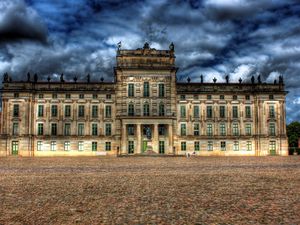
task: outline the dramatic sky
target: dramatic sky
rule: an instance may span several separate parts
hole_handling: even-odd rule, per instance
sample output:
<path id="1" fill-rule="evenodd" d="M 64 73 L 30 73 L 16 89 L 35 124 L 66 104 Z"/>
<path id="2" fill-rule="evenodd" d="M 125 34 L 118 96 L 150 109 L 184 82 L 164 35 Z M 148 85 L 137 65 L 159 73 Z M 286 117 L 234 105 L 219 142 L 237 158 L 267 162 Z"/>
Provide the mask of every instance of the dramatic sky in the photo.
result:
<path id="1" fill-rule="evenodd" d="M 177 59 L 178 73 L 178 79 L 185 80 L 188 75 L 195 81 L 199 81 L 200 74 L 204 75 L 206 81 L 212 81 L 213 76 L 217 78 L 219 82 L 224 81 L 225 74 L 229 74 L 231 81 L 237 81 L 240 77 L 245 80 L 260 74 L 263 81 L 271 82 L 281 74 L 285 77 L 286 88 L 289 92 L 287 99 L 287 121 L 300 120 L 300 2 L 296 0 L 198 0 L 169 0 L 118 0 L 0 0 L 0 74 L 7 72 L 12 75 L 15 80 L 22 79 L 27 72 L 38 73 L 40 77 L 44 79 L 50 74 L 55 81 L 62 72 L 71 80 L 75 75 L 85 77 L 87 73 L 91 74 L 93 80 L 99 80 L 102 76 L 107 80 L 113 80 L 113 67 L 115 63 L 116 45 L 120 40 L 123 48 L 134 49 L 143 46 L 144 41 L 148 41 L 153 48 L 162 49 L 168 49 L 169 43 L 174 42 Z"/>

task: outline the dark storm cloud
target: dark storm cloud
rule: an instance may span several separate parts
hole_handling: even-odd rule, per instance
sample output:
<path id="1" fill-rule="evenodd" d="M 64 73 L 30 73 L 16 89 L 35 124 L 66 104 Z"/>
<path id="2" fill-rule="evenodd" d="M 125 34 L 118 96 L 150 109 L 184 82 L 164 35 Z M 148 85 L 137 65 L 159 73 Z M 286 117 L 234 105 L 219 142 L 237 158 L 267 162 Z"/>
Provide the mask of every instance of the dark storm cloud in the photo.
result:
<path id="1" fill-rule="evenodd" d="M 300 107 L 300 85 L 299 81 L 300 61 L 300 17 L 300 6 L 297 1 L 263 0 L 233 0 L 229 1 L 221 0 L 196 0 L 150 1 L 132 0 L 128 1 L 82 0 L 73 1 L 61 0 L 30 0 L 24 1 L 20 0 L 6 1 L 6 5 L 0 2 L 0 29 L 4 34 L 0 44 L 0 73 L 7 71 L 14 75 L 14 79 L 20 79 L 28 70 L 32 73 L 37 72 L 43 80 L 50 74 L 55 80 L 59 74 L 63 72 L 69 80 L 75 75 L 84 80 L 87 73 L 91 73 L 94 80 L 99 80 L 102 75 L 108 80 L 113 80 L 113 67 L 115 63 L 116 43 L 122 40 L 122 48 L 134 49 L 142 46 L 145 41 L 150 42 L 152 48 L 167 49 L 171 42 L 175 43 L 176 58 L 179 68 L 178 77 L 185 81 L 187 76 L 191 77 L 193 81 L 199 81 L 200 73 L 204 75 L 206 81 L 212 81 L 213 77 L 217 78 L 219 82 L 224 81 L 225 74 L 229 74 L 231 82 L 236 82 L 240 77 L 244 80 L 248 80 L 252 75 L 257 76 L 259 73 L 265 82 L 273 82 L 280 74 L 284 76 L 287 88 L 290 93 L 287 98 L 288 121 L 300 119 L 300 115 L 292 112 Z M 47 42 L 47 45 L 40 44 Z"/>

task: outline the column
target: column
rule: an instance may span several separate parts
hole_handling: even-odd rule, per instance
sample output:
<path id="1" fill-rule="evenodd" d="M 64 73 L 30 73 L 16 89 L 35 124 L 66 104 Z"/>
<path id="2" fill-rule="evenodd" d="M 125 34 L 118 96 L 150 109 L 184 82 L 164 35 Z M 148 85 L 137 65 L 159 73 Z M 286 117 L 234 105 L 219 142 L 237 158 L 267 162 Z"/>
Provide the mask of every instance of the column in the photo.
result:
<path id="1" fill-rule="evenodd" d="M 136 151 L 139 155 L 141 152 L 141 124 L 136 124 L 137 139 L 137 151 Z"/>
<path id="2" fill-rule="evenodd" d="M 153 140 L 153 145 L 152 148 L 153 146 L 153 151 L 157 152 L 158 154 L 158 124 L 154 124 Z"/>
<path id="3" fill-rule="evenodd" d="M 126 139 L 127 134 L 126 129 L 126 124 L 122 123 L 122 129 L 121 138 L 122 136 L 121 143 L 121 154 L 125 154 L 127 153 L 126 148 L 127 145 L 126 141 L 127 137 Z"/>
<path id="4" fill-rule="evenodd" d="M 168 136 L 169 140 L 168 138 L 169 142 L 169 153 L 172 154 L 173 152 L 173 128 L 172 124 L 168 124 Z"/>

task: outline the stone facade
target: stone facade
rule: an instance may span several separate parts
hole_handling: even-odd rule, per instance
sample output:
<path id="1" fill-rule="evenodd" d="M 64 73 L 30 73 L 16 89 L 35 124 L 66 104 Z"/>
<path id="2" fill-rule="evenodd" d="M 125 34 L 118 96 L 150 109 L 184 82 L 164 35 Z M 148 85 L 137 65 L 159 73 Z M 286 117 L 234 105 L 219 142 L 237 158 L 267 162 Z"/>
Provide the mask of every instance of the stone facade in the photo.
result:
<path id="1" fill-rule="evenodd" d="M 0 134 L 0 156 L 10 155 L 37 156 L 94 155 L 145 154 L 160 154 L 179 155 L 189 153 L 200 155 L 288 155 L 285 114 L 285 93 L 283 81 L 281 77 L 278 83 L 268 84 L 259 81 L 255 82 L 253 78 L 251 83 L 232 83 L 227 79 L 227 83 L 217 83 L 215 79 L 212 83 L 194 83 L 190 82 L 182 83 L 176 81 L 176 72 L 174 47 L 171 43 L 169 50 L 159 50 L 153 49 L 146 43 L 144 47 L 136 50 L 126 50 L 118 49 L 116 58 L 117 62 L 114 69 L 115 81 L 110 83 L 106 82 L 91 82 L 88 76 L 87 82 L 77 81 L 64 81 L 63 75 L 60 82 L 44 81 L 38 81 L 36 74 L 32 82 L 29 74 L 27 81 L 12 81 L 6 73 L 4 77 L 2 92 L 2 108 Z"/>

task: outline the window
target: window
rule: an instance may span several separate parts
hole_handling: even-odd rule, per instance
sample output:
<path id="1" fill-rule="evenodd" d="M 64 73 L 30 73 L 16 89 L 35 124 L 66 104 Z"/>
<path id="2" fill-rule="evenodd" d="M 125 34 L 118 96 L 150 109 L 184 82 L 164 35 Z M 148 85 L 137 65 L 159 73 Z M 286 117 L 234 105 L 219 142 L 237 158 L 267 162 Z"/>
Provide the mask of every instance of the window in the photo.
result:
<path id="1" fill-rule="evenodd" d="M 200 151 L 200 142 L 199 141 L 195 141 L 194 144 L 194 150 L 196 151 Z"/>
<path id="2" fill-rule="evenodd" d="M 250 95 L 246 95 L 245 98 L 246 100 L 250 100 Z"/>
<path id="3" fill-rule="evenodd" d="M 70 99 L 71 97 L 71 95 L 70 94 L 66 94 L 65 97 L 66 99 Z"/>
<path id="4" fill-rule="evenodd" d="M 134 141 L 128 141 L 128 154 L 133 154 L 134 152 Z"/>
<path id="5" fill-rule="evenodd" d="M 273 136 L 277 135 L 275 133 L 275 123 L 270 123 L 269 126 L 269 135 Z"/>
<path id="6" fill-rule="evenodd" d="M 97 151 L 97 142 L 92 142 L 92 151 Z"/>
<path id="7" fill-rule="evenodd" d="M 70 149 L 70 141 L 65 141 L 64 144 L 64 149 L 65 151 L 69 151 Z"/>
<path id="8" fill-rule="evenodd" d="M 251 135 L 252 131 L 251 124 L 246 124 L 245 127 L 245 135 Z"/>
<path id="9" fill-rule="evenodd" d="M 51 143 L 50 147 L 51 145 L 50 150 L 52 151 L 56 151 L 56 141 L 51 141 Z"/>
<path id="10" fill-rule="evenodd" d="M 66 105 L 65 108 L 65 117 L 70 117 L 71 115 L 71 105 Z"/>
<path id="11" fill-rule="evenodd" d="M 164 105 L 165 104 L 161 103 L 159 105 L 159 116 L 164 116 L 165 114 L 165 110 Z"/>
<path id="12" fill-rule="evenodd" d="M 44 97 L 44 95 L 43 94 L 39 94 L 39 99 L 43 99 Z"/>
<path id="13" fill-rule="evenodd" d="M 19 98 L 19 93 L 14 93 L 14 98 Z"/>
<path id="14" fill-rule="evenodd" d="M 83 141 L 79 141 L 78 144 L 78 149 L 79 151 L 83 151 L 84 149 L 84 142 Z"/>
<path id="15" fill-rule="evenodd" d="M 236 106 L 232 106 L 232 117 L 234 118 L 238 118 L 238 107 Z"/>
<path id="16" fill-rule="evenodd" d="M 53 117 L 57 117 L 58 109 L 57 105 L 52 105 L 51 108 L 51 116 Z"/>
<path id="17" fill-rule="evenodd" d="M 149 82 L 144 82 L 143 92 L 143 96 L 145 97 L 149 97 Z"/>
<path id="18" fill-rule="evenodd" d="M 38 123 L 38 135 L 43 135 L 44 131 L 43 133 L 43 124 L 42 123 Z"/>
<path id="19" fill-rule="evenodd" d="M 234 141 L 233 149 L 234 151 L 238 151 L 239 149 L 239 142 L 238 141 Z"/>
<path id="20" fill-rule="evenodd" d="M 212 106 L 207 106 L 206 110 L 207 116 L 207 118 L 212 118 Z"/>
<path id="21" fill-rule="evenodd" d="M 246 118 L 251 118 L 251 107 L 249 106 L 245 106 L 245 114 Z"/>
<path id="22" fill-rule="evenodd" d="M 220 118 L 225 118 L 225 106 L 220 106 L 219 108 L 220 112 L 219 110 Z"/>
<path id="23" fill-rule="evenodd" d="M 224 100 L 224 95 L 220 95 L 220 100 Z"/>
<path id="24" fill-rule="evenodd" d="M 199 97 L 198 95 L 194 95 L 193 97 L 196 101 L 197 99 L 198 101 Z"/>
<path id="25" fill-rule="evenodd" d="M 133 124 L 129 124 L 127 128 L 128 130 L 128 135 L 129 135 L 133 136 L 134 134 L 134 129 L 135 131 L 134 126 Z"/>
<path id="26" fill-rule="evenodd" d="M 212 124 L 207 124 L 207 136 L 212 136 L 213 135 L 213 131 Z"/>
<path id="27" fill-rule="evenodd" d="M 13 117 L 19 117 L 19 105 L 18 104 L 14 104 L 13 107 Z"/>
<path id="28" fill-rule="evenodd" d="M 185 118 L 186 116 L 186 107 L 183 105 L 181 105 L 180 108 L 180 114 L 181 118 Z"/>
<path id="29" fill-rule="evenodd" d="M 105 108 L 105 117 L 107 118 L 111 118 L 112 109 L 111 105 L 106 105 Z"/>
<path id="30" fill-rule="evenodd" d="M 159 141 L 159 154 L 164 154 L 165 152 L 165 142 L 163 141 Z"/>
<path id="31" fill-rule="evenodd" d="M 134 105 L 133 104 L 129 104 L 128 107 L 128 116 L 134 116 Z"/>
<path id="32" fill-rule="evenodd" d="M 158 134 L 161 136 L 165 135 L 166 131 L 165 125 L 163 124 L 159 124 L 158 127 Z"/>
<path id="33" fill-rule="evenodd" d="M 84 105 L 79 105 L 78 108 L 78 117 L 84 117 L 85 113 L 85 109 Z"/>
<path id="34" fill-rule="evenodd" d="M 67 136 L 71 135 L 71 124 L 70 123 L 66 123 L 64 127 L 64 135 Z"/>
<path id="35" fill-rule="evenodd" d="M 134 97 L 134 84 L 128 84 L 128 97 Z"/>
<path id="36" fill-rule="evenodd" d="M 97 105 L 93 105 L 92 108 L 92 118 L 97 118 L 98 116 L 98 106 Z"/>
<path id="37" fill-rule="evenodd" d="M 57 124 L 56 123 L 52 123 L 51 126 L 51 135 L 56 136 L 57 134 Z"/>
<path id="38" fill-rule="evenodd" d="M 78 136 L 83 136 L 84 134 L 84 125 L 85 124 L 81 123 L 79 124 L 78 125 Z"/>
<path id="39" fill-rule="evenodd" d="M 111 136 L 111 132 L 112 134 L 111 129 L 111 124 L 105 124 L 105 135 L 107 136 Z"/>
<path id="40" fill-rule="evenodd" d="M 232 130 L 233 129 L 233 131 L 232 131 L 234 136 L 238 136 L 239 134 L 239 127 L 237 123 L 234 123 L 233 126 Z"/>
<path id="41" fill-rule="evenodd" d="M 106 99 L 111 99 L 111 94 L 107 94 L 106 97 Z"/>
<path id="42" fill-rule="evenodd" d="M 84 99 L 84 94 L 79 94 L 79 99 Z"/>
<path id="43" fill-rule="evenodd" d="M 270 153 L 271 155 L 275 155 L 276 153 L 276 141 L 270 141 L 269 143 L 269 147 Z"/>
<path id="44" fill-rule="evenodd" d="M 237 95 L 233 95 L 233 100 L 237 100 Z"/>
<path id="45" fill-rule="evenodd" d="M 186 151 L 186 142 L 181 142 L 181 151 Z"/>
<path id="46" fill-rule="evenodd" d="M 213 141 L 208 141 L 208 146 L 207 150 L 209 151 L 213 151 Z"/>
<path id="47" fill-rule="evenodd" d="M 269 95 L 269 100 L 274 100 L 274 95 Z"/>
<path id="48" fill-rule="evenodd" d="M 226 142 L 225 141 L 221 141 L 221 151 L 226 151 Z"/>
<path id="49" fill-rule="evenodd" d="M 12 141 L 12 154 L 14 155 L 18 155 L 19 146 L 19 142 L 17 141 Z"/>
<path id="50" fill-rule="evenodd" d="M 143 106 L 143 115 L 145 116 L 149 116 L 150 114 L 150 108 L 148 103 L 145 103 Z"/>
<path id="51" fill-rule="evenodd" d="M 159 89 L 159 97 L 164 97 L 164 95 L 165 89 L 164 91 L 165 87 L 164 89 L 164 84 L 160 84 L 158 85 Z"/>
<path id="52" fill-rule="evenodd" d="M 211 95 L 207 95 L 207 99 L 210 100 L 212 99 L 212 96 Z"/>
<path id="53" fill-rule="evenodd" d="M 111 151 L 111 142 L 105 142 L 105 151 Z"/>
<path id="54" fill-rule="evenodd" d="M 38 117 L 43 117 L 44 115 L 44 106 L 42 105 L 38 105 Z"/>
<path id="55" fill-rule="evenodd" d="M 195 123 L 194 126 L 194 135 L 196 136 L 200 135 L 200 127 L 199 123 Z"/>
<path id="56" fill-rule="evenodd" d="M 97 136 L 98 134 L 98 125 L 96 124 L 92 124 L 92 134 L 93 136 Z"/>
<path id="57" fill-rule="evenodd" d="M 275 118 L 275 109 L 274 105 L 270 105 L 269 108 L 269 117 L 271 118 Z"/>
<path id="58" fill-rule="evenodd" d="M 199 106 L 194 106 L 194 118 L 199 118 Z"/>
<path id="59" fill-rule="evenodd" d="M 55 94 L 52 94 L 52 98 L 55 99 L 57 99 L 57 94 L 53 93 Z"/>
<path id="60" fill-rule="evenodd" d="M 181 136 L 186 136 L 186 124 L 181 124 L 181 132 L 180 130 Z"/>
<path id="61" fill-rule="evenodd" d="M 42 150 L 42 141 L 37 141 L 37 150 L 40 151 Z"/>
<path id="62" fill-rule="evenodd" d="M 221 123 L 219 127 L 220 129 L 220 134 L 221 136 L 225 136 L 226 134 L 226 127 L 224 123 L 222 123 L 222 125 Z"/>
<path id="63" fill-rule="evenodd" d="M 95 99 L 99 98 L 98 97 L 98 95 L 97 94 L 93 94 L 92 98 Z"/>
<path id="64" fill-rule="evenodd" d="M 246 148 L 247 146 L 247 151 L 252 151 L 252 142 L 251 141 L 247 141 Z"/>
<path id="65" fill-rule="evenodd" d="M 12 135 L 18 135 L 19 129 L 19 124 L 17 123 L 13 123 Z"/>
<path id="66" fill-rule="evenodd" d="M 180 95 L 180 100 L 185 100 L 186 99 L 185 95 Z"/>

